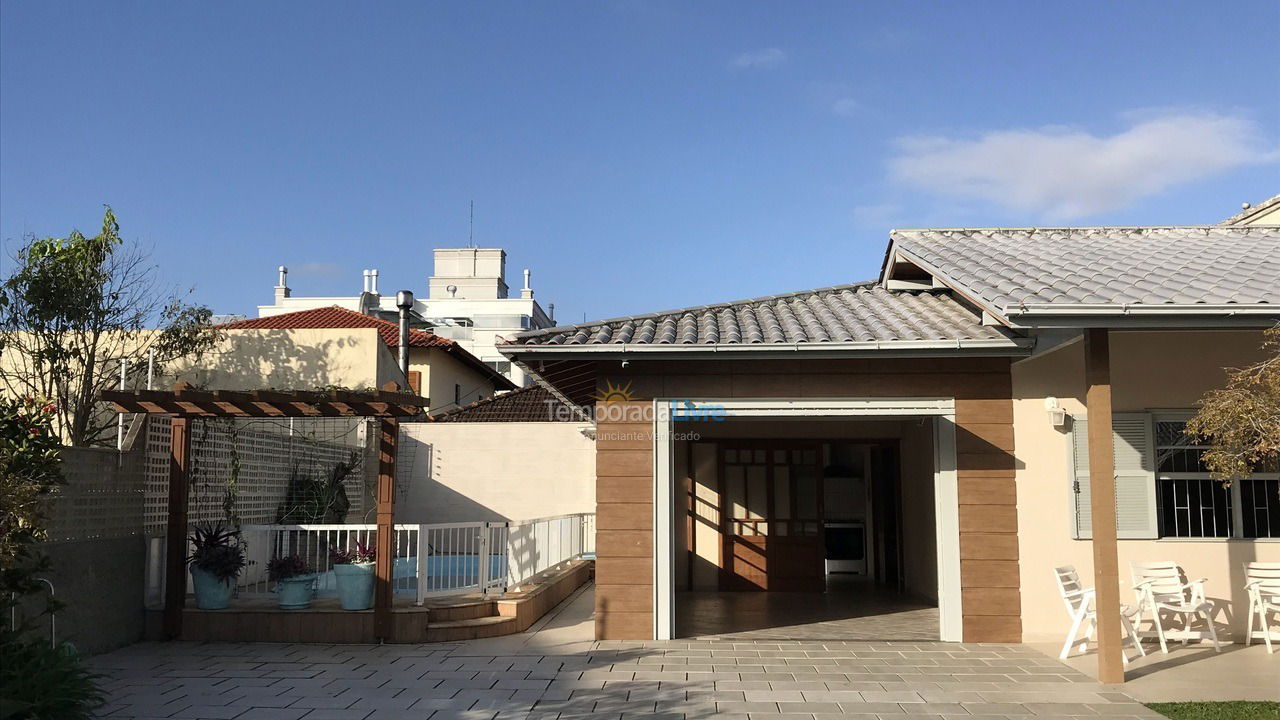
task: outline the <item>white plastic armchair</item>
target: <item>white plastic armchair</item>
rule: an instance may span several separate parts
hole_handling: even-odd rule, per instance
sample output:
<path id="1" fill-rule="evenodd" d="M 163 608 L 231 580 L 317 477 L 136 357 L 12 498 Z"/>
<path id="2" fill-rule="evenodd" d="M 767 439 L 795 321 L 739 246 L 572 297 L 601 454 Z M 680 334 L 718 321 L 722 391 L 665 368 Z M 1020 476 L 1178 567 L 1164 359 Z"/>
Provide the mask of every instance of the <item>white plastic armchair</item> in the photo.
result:
<path id="1" fill-rule="evenodd" d="M 1138 609 L 1139 625 L 1144 614 L 1149 615 L 1154 627 L 1154 632 L 1139 633 L 1148 637 L 1153 634 L 1158 638 L 1163 652 L 1168 653 L 1167 639 L 1180 639 L 1184 645 L 1191 639 L 1209 638 L 1213 643 L 1215 651 L 1222 651 L 1212 619 L 1213 604 L 1206 599 L 1204 588 L 1205 578 L 1184 582 L 1182 569 L 1173 561 L 1147 563 L 1130 563 Z M 1163 618 L 1165 614 L 1181 615 L 1183 619 L 1182 627 L 1178 629 L 1165 629 Z M 1197 616 L 1202 617 L 1206 627 L 1205 631 L 1191 630 L 1191 620 Z"/>
<path id="2" fill-rule="evenodd" d="M 1275 634 L 1280 641 L 1280 631 L 1273 631 L 1268 621 L 1268 613 L 1280 614 L 1280 562 L 1250 562 L 1245 565 L 1246 587 L 1249 597 L 1249 620 L 1245 640 L 1246 647 L 1257 636 L 1261 636 L 1265 643 L 1269 654 L 1275 652 L 1272 641 Z M 1255 619 L 1259 624 L 1259 630 L 1254 630 Z"/>
<path id="3" fill-rule="evenodd" d="M 1060 659 L 1066 659 L 1073 647 L 1081 642 L 1078 636 L 1082 626 L 1087 622 L 1089 627 L 1083 641 L 1086 645 L 1093 636 L 1097 625 L 1094 589 L 1084 587 L 1074 566 L 1062 566 L 1054 569 L 1055 577 L 1065 606 L 1072 620 L 1072 624 L 1060 653 Z M 1146 655 L 1134 630 L 1131 620 L 1136 614 L 1136 609 L 1122 603 L 1120 619 L 1126 640 L 1136 648 L 1139 656 Z M 1123 663 L 1129 663 L 1129 656 L 1122 651 Z"/>

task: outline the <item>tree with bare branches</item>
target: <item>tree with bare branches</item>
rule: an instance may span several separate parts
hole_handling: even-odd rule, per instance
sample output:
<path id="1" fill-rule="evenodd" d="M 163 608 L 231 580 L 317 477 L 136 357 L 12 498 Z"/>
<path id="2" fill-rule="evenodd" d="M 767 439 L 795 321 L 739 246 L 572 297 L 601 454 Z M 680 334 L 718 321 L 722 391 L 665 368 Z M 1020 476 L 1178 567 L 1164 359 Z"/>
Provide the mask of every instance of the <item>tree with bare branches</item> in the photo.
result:
<path id="1" fill-rule="evenodd" d="M 1280 324 L 1264 332 L 1263 348 L 1268 355 L 1262 360 L 1245 368 L 1230 370 L 1226 387 L 1208 392 L 1202 399 L 1200 409 L 1187 425 L 1186 432 L 1207 442 L 1210 446 L 1203 456 L 1203 462 L 1214 478 L 1226 484 L 1246 478 L 1263 469 L 1270 470 L 1280 465 Z"/>
<path id="2" fill-rule="evenodd" d="M 136 386 L 152 360 L 158 372 L 173 360 L 200 355 L 218 341 L 218 333 L 210 327 L 210 309 L 184 303 L 182 294 L 161 288 L 156 267 L 138 244 L 123 242 L 113 210 L 106 208 L 101 233 L 90 238 L 75 230 L 66 238 L 28 238 L 15 257 L 14 271 L 0 286 L 0 389 L 11 395 L 46 399 L 57 407 L 56 427 L 67 444 L 77 446 L 100 444 L 109 439 L 115 418 L 96 401 L 100 391 L 118 386 L 123 368 L 128 384 Z"/>

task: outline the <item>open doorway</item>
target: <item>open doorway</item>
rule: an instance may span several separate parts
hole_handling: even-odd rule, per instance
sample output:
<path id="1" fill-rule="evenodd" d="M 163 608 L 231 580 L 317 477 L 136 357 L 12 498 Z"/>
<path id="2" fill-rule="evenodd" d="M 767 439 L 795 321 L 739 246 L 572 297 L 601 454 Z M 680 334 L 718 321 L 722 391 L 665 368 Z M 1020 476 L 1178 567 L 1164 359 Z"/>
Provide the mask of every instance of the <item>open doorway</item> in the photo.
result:
<path id="1" fill-rule="evenodd" d="M 674 522 L 673 555 L 675 637 L 736 637 L 756 639 L 939 640 L 934 423 L 926 417 L 886 417 L 865 420 L 791 419 L 776 421 L 749 419 L 712 423 L 676 423 L 672 449 Z"/>

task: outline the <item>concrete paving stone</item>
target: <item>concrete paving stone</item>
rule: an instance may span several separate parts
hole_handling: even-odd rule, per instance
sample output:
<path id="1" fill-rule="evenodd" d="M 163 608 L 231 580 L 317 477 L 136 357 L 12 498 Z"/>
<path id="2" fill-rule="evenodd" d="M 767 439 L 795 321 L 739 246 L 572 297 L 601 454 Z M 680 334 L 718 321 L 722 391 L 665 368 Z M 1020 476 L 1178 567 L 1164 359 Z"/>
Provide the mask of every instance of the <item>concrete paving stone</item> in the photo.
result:
<path id="1" fill-rule="evenodd" d="M 686 701 L 693 702 L 707 703 L 728 702 L 745 702 L 745 691 L 720 690 L 714 691 L 686 691 Z"/>
<path id="2" fill-rule="evenodd" d="M 338 709 L 312 709 L 304 716 L 305 720 L 363 720 L 373 711 L 366 711 L 351 709 L 339 710 Z"/>
<path id="3" fill-rule="evenodd" d="M 907 715 L 967 715 L 968 713 L 961 704 L 957 703 L 927 702 L 925 703 L 900 703 L 899 705 Z"/>
<path id="4" fill-rule="evenodd" d="M 747 702 L 803 702 L 805 698 L 801 691 L 796 690 L 792 691 L 779 691 L 770 689 L 768 690 L 757 690 L 745 691 L 743 699 Z"/>
<path id="5" fill-rule="evenodd" d="M 778 703 L 779 711 L 784 714 L 811 714 L 819 712 L 837 712 L 842 711 L 842 706 L 836 702 L 781 701 Z"/>
<path id="6" fill-rule="evenodd" d="M 1079 703 L 1038 702 L 1036 703 L 1025 703 L 1026 708 L 1036 715 L 1071 716 L 1097 716 L 1097 712 L 1089 704 Z"/>
<path id="7" fill-rule="evenodd" d="M 1025 706 L 1015 702 L 982 702 L 966 702 L 960 703 L 970 715 L 1033 715 L 1031 711 Z"/>
<path id="8" fill-rule="evenodd" d="M 356 701 L 356 697 L 325 696 L 323 695 L 315 695 L 311 696 L 304 696 L 292 704 L 290 707 L 306 708 L 313 709 L 321 708 L 326 709 L 343 709 L 351 707 Z"/>
<path id="9" fill-rule="evenodd" d="M 499 678 L 487 675 L 483 677 L 467 679 L 457 678 L 443 680 L 435 687 L 439 689 L 489 689 L 495 686 Z"/>
<path id="10" fill-rule="evenodd" d="M 815 691 L 802 691 L 803 697 L 806 701 L 815 702 L 831 702 L 857 704 L 866 703 L 859 691 L 851 690 L 817 690 Z"/>
<path id="11" fill-rule="evenodd" d="M 861 691 L 861 695 L 864 701 L 870 703 L 874 702 L 903 703 L 925 702 L 923 698 L 917 693 L 913 691 Z"/>
<path id="12" fill-rule="evenodd" d="M 768 680 L 724 680 L 715 684 L 718 691 L 767 691 L 772 688 L 773 683 L 769 683 Z M 782 682 L 795 682 L 795 680 L 782 680 Z"/>
<path id="13" fill-rule="evenodd" d="M 232 706 L 212 706 L 190 705 L 170 715 L 169 717 L 183 720 L 187 719 L 210 720 L 227 720 L 235 718 L 247 712 L 249 708 Z"/>
<path id="14" fill-rule="evenodd" d="M 843 712 L 848 713 L 886 715 L 892 715 L 901 716 L 906 714 L 900 704 L 892 702 L 865 702 L 861 703 L 839 703 Z"/>
<path id="15" fill-rule="evenodd" d="M 777 703 L 767 702 L 728 701 L 716 703 L 717 712 L 735 712 L 756 713 L 779 713 Z"/>
<path id="16" fill-rule="evenodd" d="M 237 720 L 298 720 L 308 714 L 311 710 L 301 708 L 259 707 L 250 709 L 237 717 Z"/>
<path id="17" fill-rule="evenodd" d="M 277 695 L 273 696 L 261 695 L 245 695 L 227 704 L 249 707 L 272 708 L 283 708 L 292 706 L 294 703 L 301 699 L 301 696 L 295 695 Z"/>

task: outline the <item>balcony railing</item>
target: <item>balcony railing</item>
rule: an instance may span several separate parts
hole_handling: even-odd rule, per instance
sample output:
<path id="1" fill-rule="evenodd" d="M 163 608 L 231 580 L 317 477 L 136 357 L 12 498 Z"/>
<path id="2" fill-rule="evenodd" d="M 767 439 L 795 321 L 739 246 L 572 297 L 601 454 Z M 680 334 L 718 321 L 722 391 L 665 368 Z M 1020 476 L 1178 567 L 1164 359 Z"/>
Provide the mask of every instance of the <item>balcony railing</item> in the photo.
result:
<path id="1" fill-rule="evenodd" d="M 517 590 L 520 586 L 575 559 L 594 554 L 595 514 L 584 513 L 517 521 L 479 522 L 436 524 L 397 524 L 394 528 L 393 591 L 400 596 L 412 595 L 420 605 L 427 597 L 478 592 L 492 595 Z M 317 593 L 322 596 L 336 594 L 336 584 L 329 553 L 332 548 L 353 548 L 357 540 L 373 548 L 377 538 L 376 525 L 340 525 L 306 524 L 298 525 L 244 525 L 241 529 L 249 564 L 238 580 L 237 595 L 250 596 L 272 593 L 274 586 L 266 572 L 271 558 L 298 554 L 317 572 Z M 157 571 L 148 574 L 147 597 L 155 600 L 163 597 L 162 578 L 163 539 L 155 538 L 150 545 L 151 563 Z"/>

